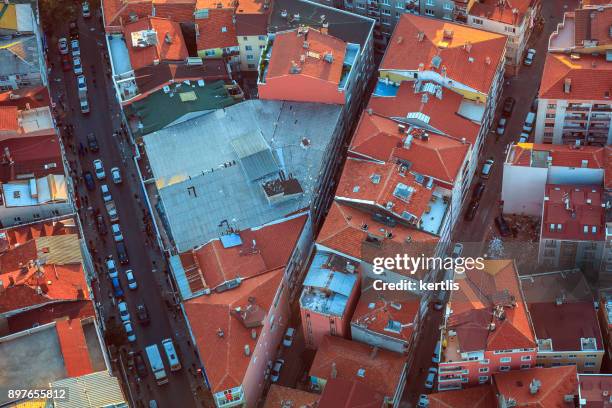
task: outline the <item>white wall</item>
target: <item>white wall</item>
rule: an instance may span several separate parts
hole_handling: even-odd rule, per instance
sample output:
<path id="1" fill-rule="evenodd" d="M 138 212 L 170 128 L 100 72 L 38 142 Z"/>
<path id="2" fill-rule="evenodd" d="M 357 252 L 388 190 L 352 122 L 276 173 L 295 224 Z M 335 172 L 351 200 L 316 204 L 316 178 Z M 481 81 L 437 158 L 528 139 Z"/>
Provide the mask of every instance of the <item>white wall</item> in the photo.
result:
<path id="1" fill-rule="evenodd" d="M 538 168 L 522 166 L 516 166 L 509 164 L 504 164 L 504 169 L 502 181 L 502 193 L 501 198 L 504 202 L 503 209 L 503 214 L 524 214 L 538 217 L 541 215 L 548 170 L 547 168 Z"/>

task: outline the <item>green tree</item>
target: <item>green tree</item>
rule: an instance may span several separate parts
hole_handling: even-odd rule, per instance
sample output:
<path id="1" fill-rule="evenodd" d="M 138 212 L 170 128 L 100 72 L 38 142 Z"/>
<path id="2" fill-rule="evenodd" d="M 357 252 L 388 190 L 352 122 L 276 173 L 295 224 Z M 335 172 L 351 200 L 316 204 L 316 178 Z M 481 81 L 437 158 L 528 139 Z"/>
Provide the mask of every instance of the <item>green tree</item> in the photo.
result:
<path id="1" fill-rule="evenodd" d="M 48 0 L 39 0 L 39 11 L 42 22 L 46 29 L 51 30 L 59 24 L 75 19 L 77 16 L 77 10 L 74 3 L 66 1 Z"/>
<path id="2" fill-rule="evenodd" d="M 124 329 L 122 325 L 118 324 L 117 320 L 113 318 L 108 320 L 106 325 L 106 329 L 104 334 L 105 340 L 108 345 L 113 345 L 118 348 L 123 345 L 127 343 L 127 336 Z"/>

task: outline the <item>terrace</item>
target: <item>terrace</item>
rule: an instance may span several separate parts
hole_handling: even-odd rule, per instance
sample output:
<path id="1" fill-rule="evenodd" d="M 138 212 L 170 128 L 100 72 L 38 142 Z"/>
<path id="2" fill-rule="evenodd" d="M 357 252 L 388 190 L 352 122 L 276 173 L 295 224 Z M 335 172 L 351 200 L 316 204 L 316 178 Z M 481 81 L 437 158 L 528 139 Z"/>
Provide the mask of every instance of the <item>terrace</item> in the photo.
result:
<path id="1" fill-rule="evenodd" d="M 343 64 L 341 77 L 338 88 L 341 90 L 345 89 L 352 72 L 352 69 L 355 63 L 357 56 L 359 53 L 360 48 L 358 44 L 353 44 L 349 43 L 346 47 L 346 50 Z"/>
<path id="2" fill-rule="evenodd" d="M 443 194 L 444 189 L 436 188 L 429 202 L 426 210 L 420 220 L 420 229 L 430 233 L 438 235 L 449 207 L 450 200 L 447 196 Z"/>

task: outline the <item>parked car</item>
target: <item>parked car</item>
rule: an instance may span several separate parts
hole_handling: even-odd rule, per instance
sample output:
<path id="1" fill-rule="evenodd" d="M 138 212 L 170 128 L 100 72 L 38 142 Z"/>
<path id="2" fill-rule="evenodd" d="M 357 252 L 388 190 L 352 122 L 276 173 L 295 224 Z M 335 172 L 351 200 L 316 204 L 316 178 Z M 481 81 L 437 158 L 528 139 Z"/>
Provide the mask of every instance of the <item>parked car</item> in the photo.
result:
<path id="1" fill-rule="evenodd" d="M 124 296 L 124 294 L 121 283 L 118 277 L 116 277 L 111 279 L 111 281 L 113 289 L 114 296 L 119 298 Z"/>
<path id="2" fill-rule="evenodd" d="M 472 199 L 476 200 L 480 200 L 485 190 L 486 184 L 484 181 L 479 181 L 475 186 L 473 190 Z"/>
<path id="3" fill-rule="evenodd" d="M 533 128 L 534 123 L 536 118 L 536 116 L 534 112 L 529 112 L 526 117 L 525 122 L 524 122 L 522 131 L 528 134 L 530 134 Z"/>
<path id="4" fill-rule="evenodd" d="M 73 68 L 74 72 L 76 75 L 80 75 L 83 74 L 83 68 L 82 66 L 80 57 L 74 57 L 73 60 Z"/>
<path id="5" fill-rule="evenodd" d="M 528 142 L 529 136 L 529 134 L 524 132 L 523 131 L 520 135 L 519 139 L 519 143 L 524 143 Z"/>
<path id="6" fill-rule="evenodd" d="M 120 184 L 122 183 L 122 179 L 120 171 L 118 167 L 115 167 L 111 168 L 111 175 L 112 179 L 115 184 Z"/>
<path id="7" fill-rule="evenodd" d="M 437 369 L 434 367 L 430 367 L 428 371 L 428 374 L 426 378 L 425 384 L 425 388 L 430 389 L 432 389 L 435 382 L 435 378 L 437 373 Z"/>
<path id="8" fill-rule="evenodd" d="M 110 256 L 106 261 L 106 268 L 110 278 L 117 278 L 118 276 L 118 272 L 114 261 Z"/>
<path id="9" fill-rule="evenodd" d="M 101 192 L 101 194 L 104 202 L 108 202 L 112 200 L 112 196 L 110 192 L 109 188 L 107 184 L 103 184 L 100 186 Z"/>
<path id="10" fill-rule="evenodd" d="M 134 355 L 134 362 L 135 368 L 137 373 L 140 378 L 146 378 L 148 375 L 148 370 L 143 357 L 141 353 L 139 352 L 135 352 Z"/>
<path id="11" fill-rule="evenodd" d="M 127 337 L 128 341 L 132 343 L 136 341 L 136 336 L 134 331 L 132 325 L 131 321 L 124 321 L 123 324 Z"/>
<path id="12" fill-rule="evenodd" d="M 80 56 L 80 45 L 78 39 L 74 39 L 70 41 L 70 46 L 72 53 L 73 58 L 76 57 Z"/>
<path id="13" fill-rule="evenodd" d="M 104 169 L 102 161 L 100 159 L 96 159 L 93 161 L 93 165 L 96 176 L 98 180 L 102 180 L 105 179 L 106 175 Z"/>
<path id="14" fill-rule="evenodd" d="M 82 3 L 82 14 L 84 18 L 89 18 L 91 15 L 90 7 L 89 3 L 85 1 L 85 2 Z"/>
<path id="15" fill-rule="evenodd" d="M 457 258 L 461 256 L 463 249 L 463 244 L 459 243 L 456 243 L 453 248 L 451 255 L 452 258 Z"/>
<path id="16" fill-rule="evenodd" d="M 87 82 L 85 76 L 81 74 L 77 76 L 77 86 L 79 94 L 79 95 L 87 91 Z"/>
<path id="17" fill-rule="evenodd" d="M 291 327 L 287 328 L 286 332 L 283 338 L 283 344 L 285 347 L 289 347 L 292 345 L 294 334 L 295 336 L 295 329 Z"/>
<path id="18" fill-rule="evenodd" d="M 511 116 L 512 113 L 514 108 L 515 103 L 515 99 L 512 97 L 506 97 L 504 100 L 503 104 L 502 113 L 503 116 L 507 117 Z"/>
<path id="19" fill-rule="evenodd" d="M 58 41 L 58 46 L 59 52 L 61 55 L 65 55 L 69 53 L 68 44 L 68 42 L 66 38 L 65 37 L 61 37 Z"/>
<path id="20" fill-rule="evenodd" d="M 280 376 L 280 372 L 284 364 L 284 360 L 282 359 L 277 359 L 272 369 L 271 374 L 271 381 L 274 383 L 278 381 Z"/>
<path id="21" fill-rule="evenodd" d="M 115 242 L 120 242 L 124 240 L 119 224 L 116 223 L 111 225 L 111 228 Z"/>
<path id="22" fill-rule="evenodd" d="M 536 54 L 536 50 L 532 48 L 528 49 L 528 50 L 523 63 L 527 66 L 531 66 L 534 60 Z"/>
<path id="23" fill-rule="evenodd" d="M 432 358 L 432 362 L 436 364 L 439 364 L 440 360 L 441 348 L 441 343 L 442 342 L 438 341 L 434 349 Z"/>
<path id="24" fill-rule="evenodd" d="M 143 325 L 146 325 L 150 323 L 150 319 L 146 305 L 143 303 L 138 305 L 137 305 L 136 309 L 138 321 Z"/>
<path id="25" fill-rule="evenodd" d="M 530 110 L 532 112 L 537 112 L 538 104 L 539 102 L 537 97 L 533 99 Z"/>
<path id="26" fill-rule="evenodd" d="M 96 218 L 96 226 L 99 234 L 102 235 L 106 235 L 107 233 L 107 229 L 105 221 L 103 216 L 102 215 L 98 215 Z"/>
<path id="27" fill-rule="evenodd" d="M 498 122 L 498 124 L 496 130 L 496 134 L 500 136 L 501 136 L 505 133 L 507 122 L 507 118 L 503 117 L 501 117 Z"/>
<path id="28" fill-rule="evenodd" d="M 116 248 L 118 256 L 119 262 L 122 264 L 128 264 L 129 262 L 128 254 L 127 253 L 127 249 L 124 242 L 120 241 L 121 242 L 116 242 Z"/>
<path id="29" fill-rule="evenodd" d="M 484 179 L 488 179 L 490 175 L 490 173 L 494 164 L 494 160 L 491 158 L 486 160 L 482 168 L 481 173 L 481 177 Z"/>
<path id="30" fill-rule="evenodd" d="M 128 282 L 128 288 L 131 290 L 136 290 L 138 286 L 132 271 L 131 269 L 127 270 L 126 271 L 126 278 Z"/>
<path id="31" fill-rule="evenodd" d="M 512 232 L 509 226 L 504 218 L 501 215 L 495 218 L 495 223 L 502 237 L 508 237 L 512 235 Z"/>
<path id="32" fill-rule="evenodd" d="M 93 152 L 98 152 L 99 148 L 99 147 L 95 133 L 91 132 L 87 135 L 87 142 L 89 150 Z"/>
<path id="33" fill-rule="evenodd" d="M 419 397 L 419 399 L 417 405 L 418 408 L 427 408 L 429 405 L 428 396 L 425 394 L 421 394 Z"/>
<path id="34" fill-rule="evenodd" d="M 90 107 L 88 101 L 88 100 L 86 97 L 79 100 L 81 113 L 86 114 L 88 114 L 90 111 Z"/>
<path id="35" fill-rule="evenodd" d="M 127 303 L 123 301 L 119 301 L 117 305 L 119 311 L 119 315 L 122 321 L 129 321 L 130 319 L 130 314 L 129 312 Z"/>
<path id="36" fill-rule="evenodd" d="M 86 170 L 83 174 L 84 181 L 86 186 L 87 190 L 91 191 L 95 190 L 95 181 L 93 176 L 91 172 Z"/>
<path id="37" fill-rule="evenodd" d="M 472 200 L 469 205 L 467 210 L 465 214 L 465 220 L 469 221 L 473 220 L 475 216 L 479 206 L 479 201 L 477 200 Z"/>
<path id="38" fill-rule="evenodd" d="M 76 20 L 72 20 L 69 24 L 69 30 L 70 38 L 73 39 L 78 39 L 79 37 L 78 21 L 75 19 Z"/>
<path id="39" fill-rule="evenodd" d="M 72 69 L 72 65 L 70 61 L 70 57 L 66 54 L 67 55 L 62 55 L 61 58 L 62 71 L 67 72 L 71 70 Z"/>

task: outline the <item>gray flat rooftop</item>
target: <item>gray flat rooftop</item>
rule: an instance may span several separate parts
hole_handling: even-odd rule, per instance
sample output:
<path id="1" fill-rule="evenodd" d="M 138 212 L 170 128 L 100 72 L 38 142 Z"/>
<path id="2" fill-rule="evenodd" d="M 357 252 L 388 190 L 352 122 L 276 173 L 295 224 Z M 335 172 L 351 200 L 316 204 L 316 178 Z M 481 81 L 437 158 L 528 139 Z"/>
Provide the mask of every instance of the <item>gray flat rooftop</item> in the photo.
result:
<path id="1" fill-rule="evenodd" d="M 217 238 L 222 231 L 219 226 L 225 219 L 234 228 L 244 229 L 261 225 L 281 218 L 292 212 L 309 206 L 323 161 L 324 155 L 338 122 L 342 107 L 338 105 L 273 101 L 249 100 L 155 132 L 143 137 L 146 151 L 162 203 L 165 220 L 177 248 L 182 252 Z M 285 179 L 292 177 L 298 180 L 303 195 L 296 186 L 288 182 L 285 191 L 292 198 L 269 202 L 262 187 L 262 183 L 279 178 L 281 172 Z"/>

